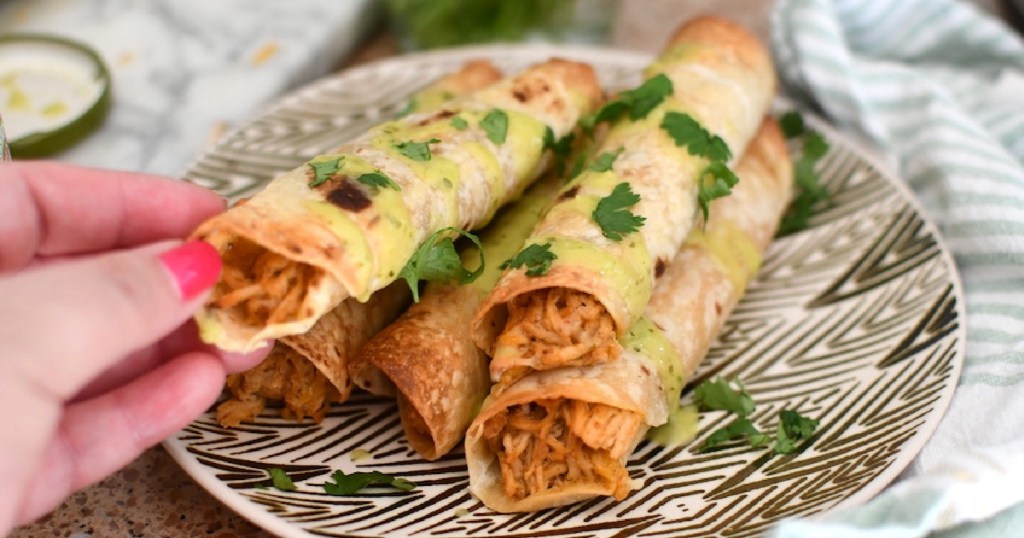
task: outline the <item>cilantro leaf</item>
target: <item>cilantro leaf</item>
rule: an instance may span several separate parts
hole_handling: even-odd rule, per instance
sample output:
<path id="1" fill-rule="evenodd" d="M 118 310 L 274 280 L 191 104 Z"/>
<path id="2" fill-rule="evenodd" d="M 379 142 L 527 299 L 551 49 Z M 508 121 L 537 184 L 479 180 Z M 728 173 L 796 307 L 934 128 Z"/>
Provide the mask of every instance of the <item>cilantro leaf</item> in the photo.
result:
<path id="1" fill-rule="evenodd" d="M 829 151 L 829 144 L 821 134 L 815 131 L 809 131 L 804 140 L 802 159 L 808 159 L 812 161 L 818 161 Z"/>
<path id="2" fill-rule="evenodd" d="M 754 400 L 741 384 L 737 382 L 738 389 L 734 389 L 730 382 L 721 376 L 717 376 L 714 380 L 705 380 L 694 389 L 693 398 L 694 402 L 702 411 L 715 410 L 728 411 L 744 417 L 752 413 L 755 408 Z"/>
<path id="3" fill-rule="evenodd" d="M 314 178 L 309 182 L 309 187 L 315 187 L 324 183 L 333 177 L 339 170 L 345 157 L 341 156 L 331 160 L 321 161 L 311 161 L 306 164 L 313 170 Z"/>
<path id="4" fill-rule="evenodd" d="M 624 150 L 624 148 L 620 148 L 614 152 L 605 152 L 601 154 L 589 165 L 588 169 L 597 172 L 605 172 L 610 171 L 615 160 Z"/>
<path id="5" fill-rule="evenodd" d="M 459 116 L 455 116 L 451 118 L 450 123 L 454 128 L 460 131 L 466 130 L 469 125 L 466 120 Z"/>
<path id="6" fill-rule="evenodd" d="M 674 141 L 677 146 L 681 147 L 685 146 L 690 155 L 706 158 L 711 161 L 727 161 L 732 157 L 731 152 L 724 140 L 717 136 L 710 133 L 698 122 L 688 114 L 673 111 L 665 114 L 662 120 L 661 127 Z"/>
<path id="7" fill-rule="evenodd" d="M 580 119 L 581 125 L 586 132 L 592 134 L 597 124 L 604 122 L 611 122 L 616 120 L 630 110 L 630 105 L 620 97 L 608 102 L 596 111 Z"/>
<path id="8" fill-rule="evenodd" d="M 781 222 L 778 231 L 778 235 L 785 235 L 805 229 L 816 204 L 829 201 L 829 193 L 820 185 L 820 179 L 816 170 L 817 162 L 826 155 L 830 148 L 826 139 L 819 133 L 815 131 L 804 130 L 805 135 L 803 140 L 801 156 L 797 159 L 793 166 L 793 180 L 796 187 L 796 194 Z"/>
<path id="9" fill-rule="evenodd" d="M 394 147 L 404 156 L 415 161 L 428 161 L 432 158 L 429 144 L 441 142 L 439 139 L 433 138 L 424 142 L 405 141 L 395 144 Z"/>
<path id="10" fill-rule="evenodd" d="M 611 194 L 601 199 L 598 203 L 592 214 L 593 219 L 601 229 L 604 236 L 615 241 L 621 241 L 624 235 L 637 231 L 645 222 L 645 218 L 632 213 L 628 209 L 640 201 L 640 196 L 632 191 L 629 183 L 623 182 L 615 186 Z"/>
<path id="11" fill-rule="evenodd" d="M 798 137 L 804 134 L 806 129 L 804 120 L 802 116 L 799 112 L 794 110 L 783 114 L 779 120 L 780 126 L 786 138 L 790 139 Z"/>
<path id="12" fill-rule="evenodd" d="M 414 97 L 409 99 L 403 109 L 399 111 L 396 115 L 397 118 L 401 118 L 407 116 L 416 110 L 417 106 L 418 106 L 417 99 Z"/>
<path id="13" fill-rule="evenodd" d="M 574 179 L 580 175 L 583 171 L 586 163 L 587 157 L 587 151 L 581 151 L 576 157 L 572 167 L 567 175 L 568 180 L 570 181 Z"/>
<path id="14" fill-rule="evenodd" d="M 558 257 L 550 251 L 552 244 L 549 242 L 544 244 L 532 244 L 526 247 L 514 256 L 501 264 L 500 269 L 513 269 L 523 267 L 527 267 L 526 275 L 530 277 L 541 276 L 546 275 L 552 263 Z"/>
<path id="15" fill-rule="evenodd" d="M 645 118 L 648 114 L 665 100 L 674 90 L 672 82 L 665 74 L 658 74 L 633 89 L 625 91 L 593 113 L 583 118 L 581 122 L 586 131 L 591 132 L 597 124 L 604 122 L 611 122 L 617 120 L 628 112 L 630 119 L 634 121 Z"/>
<path id="16" fill-rule="evenodd" d="M 293 482 L 283 469 L 277 468 L 269 468 L 267 471 L 272 481 L 273 487 L 281 491 L 294 491 L 297 489 Z"/>
<path id="17" fill-rule="evenodd" d="M 769 440 L 752 423 L 748 418 L 742 417 L 738 417 L 724 427 L 718 429 L 711 433 L 705 440 L 700 449 L 701 452 L 711 450 L 731 441 L 744 440 L 753 441 L 751 444 L 756 447 L 765 446 Z"/>
<path id="18" fill-rule="evenodd" d="M 733 188 L 739 181 L 738 176 L 721 161 L 711 162 L 703 171 L 698 186 L 698 203 L 703 215 L 705 224 L 709 217 L 709 207 L 711 201 L 731 194 Z"/>
<path id="19" fill-rule="evenodd" d="M 500 109 L 491 109 L 479 123 L 480 127 L 485 131 L 489 140 L 495 144 L 501 145 L 506 141 L 508 128 L 508 116 L 506 112 Z"/>
<path id="20" fill-rule="evenodd" d="M 565 172 L 566 161 L 571 154 L 572 150 L 572 146 L 576 135 L 572 131 L 557 141 L 554 138 L 554 134 L 550 127 L 546 127 L 544 138 L 544 149 L 550 149 L 555 158 L 555 166 L 556 172 L 562 176 Z"/>
<path id="21" fill-rule="evenodd" d="M 347 474 L 338 469 L 331 476 L 332 482 L 325 483 L 323 487 L 325 492 L 330 495 L 341 496 L 354 494 L 371 485 L 379 485 L 388 486 L 403 491 L 410 491 L 416 488 L 415 484 L 403 478 L 395 477 L 377 471 L 367 472 L 358 472 Z"/>
<path id="22" fill-rule="evenodd" d="M 635 89 L 624 92 L 630 104 L 630 119 L 634 120 L 643 119 L 655 108 L 663 102 L 665 98 L 672 94 L 674 90 L 672 81 L 665 74 L 659 74 L 651 78 Z"/>
<path id="23" fill-rule="evenodd" d="M 422 280 L 444 282 L 456 280 L 462 284 L 471 283 L 481 275 L 484 269 L 484 253 L 479 239 L 474 235 L 457 228 L 450 227 L 438 231 L 430 235 L 417 249 L 400 272 L 398 278 L 405 279 L 413 294 L 414 301 L 419 302 L 419 289 L 418 282 Z M 471 272 L 464 267 L 454 245 L 452 233 L 466 237 L 477 246 L 480 258 L 480 265 L 476 270 Z"/>
<path id="24" fill-rule="evenodd" d="M 780 422 L 777 427 L 775 439 L 776 442 L 773 450 L 777 454 L 787 454 L 792 452 L 798 443 L 811 437 L 819 424 L 818 420 L 808 418 L 801 415 L 796 411 L 788 410 L 782 410 L 779 415 Z"/>
<path id="25" fill-rule="evenodd" d="M 364 185 L 385 188 L 389 188 L 400 191 L 401 187 L 385 174 L 378 171 L 360 175 L 356 180 Z"/>

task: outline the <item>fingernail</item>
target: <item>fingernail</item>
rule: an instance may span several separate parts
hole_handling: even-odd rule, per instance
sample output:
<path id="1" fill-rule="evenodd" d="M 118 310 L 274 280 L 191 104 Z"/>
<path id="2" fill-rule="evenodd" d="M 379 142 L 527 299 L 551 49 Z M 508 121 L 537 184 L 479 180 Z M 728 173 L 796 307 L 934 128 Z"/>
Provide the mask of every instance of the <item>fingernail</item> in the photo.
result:
<path id="1" fill-rule="evenodd" d="M 183 244 L 158 256 L 161 261 L 171 274 L 177 284 L 179 293 L 183 300 L 190 300 L 213 286 L 219 276 L 222 266 L 222 261 L 216 249 L 210 244 L 200 241 L 192 241 Z"/>

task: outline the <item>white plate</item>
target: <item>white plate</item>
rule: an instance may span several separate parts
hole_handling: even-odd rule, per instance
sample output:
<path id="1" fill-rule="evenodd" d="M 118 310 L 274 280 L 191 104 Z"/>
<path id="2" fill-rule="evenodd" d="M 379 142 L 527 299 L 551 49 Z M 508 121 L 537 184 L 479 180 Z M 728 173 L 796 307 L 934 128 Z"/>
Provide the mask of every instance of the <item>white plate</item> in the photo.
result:
<path id="1" fill-rule="evenodd" d="M 469 494 L 462 452 L 425 463 L 405 443 L 394 403 L 361 394 L 334 408 L 321 425 L 281 420 L 278 407 L 266 409 L 258 424 L 224 430 L 209 412 L 164 444 L 183 469 L 220 500 L 257 524 L 285 537 L 332 536 L 755 536 L 781 517 L 810 514 L 865 501 L 880 491 L 907 466 L 933 432 L 952 397 L 964 354 L 963 301 L 954 266 L 934 227 L 923 218 L 916 202 L 902 185 L 885 175 L 860 151 L 826 128 L 832 148 L 819 167 L 834 204 L 820 209 L 806 231 L 778 239 L 768 250 L 761 272 L 729 320 L 692 384 L 718 374 L 740 378 L 759 403 L 753 421 L 768 425 L 781 409 L 796 408 L 822 422 L 810 445 L 794 454 L 773 457 L 767 450 L 734 448 L 701 455 L 696 449 L 705 437 L 728 420 L 719 412 L 702 415 L 700 435 L 690 445 L 671 451 L 643 442 L 628 462 L 631 476 L 643 486 L 621 502 L 602 499 L 532 514 L 503 515 L 490 512 Z M 473 58 L 488 57 L 508 72 L 555 55 L 593 63 L 607 89 L 635 86 L 650 56 L 602 48 L 489 47 L 401 57 L 348 70 L 293 92 L 205 154 L 192 167 L 187 177 L 233 198 L 248 195 L 274 176 L 396 114 L 410 93 Z M 378 470 L 408 478 L 420 486 L 411 493 L 389 492 L 343 497 L 327 496 L 321 487 L 333 470 Z M 270 466 L 285 469 L 299 488 L 294 493 L 263 488 Z M 375 458 L 354 463 L 347 454 L 358 448 L 370 450 Z"/>

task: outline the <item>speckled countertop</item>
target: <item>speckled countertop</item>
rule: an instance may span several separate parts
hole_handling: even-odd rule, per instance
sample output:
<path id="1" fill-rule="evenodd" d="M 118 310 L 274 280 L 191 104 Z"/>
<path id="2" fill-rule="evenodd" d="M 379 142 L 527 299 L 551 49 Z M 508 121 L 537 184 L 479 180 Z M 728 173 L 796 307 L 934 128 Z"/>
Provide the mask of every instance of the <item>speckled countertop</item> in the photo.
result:
<path id="1" fill-rule="evenodd" d="M 159 445 L 147 451 L 129 466 L 101 482 L 71 496 L 62 506 L 36 523 L 17 529 L 10 535 L 15 538 L 60 537 L 80 538 L 91 537 L 204 537 L 223 538 L 272 536 L 231 511 L 206 492 L 178 467 Z M 714 12 L 726 14 L 767 38 L 770 1 L 729 0 L 621 0 L 620 11 L 612 34 L 612 44 L 624 48 L 654 52 L 675 25 L 697 13 Z M 363 44 L 356 54 L 343 61 L 347 64 L 360 63 L 396 53 L 395 42 L 383 34 Z M 997 0 L 978 0 L 987 9 L 998 12 Z M 209 133 L 203 129 L 197 135 L 205 138 Z M 116 167 L 132 169 L 131 162 Z"/>

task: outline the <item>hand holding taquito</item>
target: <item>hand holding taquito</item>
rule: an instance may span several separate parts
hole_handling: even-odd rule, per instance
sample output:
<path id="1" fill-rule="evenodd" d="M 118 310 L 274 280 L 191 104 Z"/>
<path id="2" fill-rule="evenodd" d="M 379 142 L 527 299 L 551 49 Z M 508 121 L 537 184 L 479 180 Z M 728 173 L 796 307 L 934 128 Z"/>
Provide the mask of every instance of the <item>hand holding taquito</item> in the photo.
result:
<path id="1" fill-rule="evenodd" d="M 665 422 L 670 410 L 677 407 L 684 381 L 692 374 L 759 266 L 761 256 L 769 244 L 791 193 L 791 167 L 785 143 L 774 120 L 766 120 L 736 168 L 740 182 L 731 195 L 714 201 L 706 227 L 691 231 L 682 249 L 665 268 L 644 316 L 620 341 L 624 349 L 621 359 L 610 363 L 566 367 L 533 372 L 489 396 L 467 433 L 466 448 L 471 490 L 487 507 L 500 512 L 532 511 L 603 495 L 622 500 L 631 488 L 625 461 L 648 429 Z"/>
<path id="2" fill-rule="evenodd" d="M 266 339 L 305 333 L 319 318 L 349 296 L 365 302 L 373 292 L 393 282 L 418 246 L 432 234 L 448 227 L 471 229 L 484 225 L 502 205 L 518 196 L 544 169 L 545 139 L 564 136 L 597 102 L 600 92 L 593 70 L 588 65 L 562 60 L 551 60 L 474 93 L 439 112 L 413 114 L 379 126 L 328 154 L 279 176 L 247 202 L 205 222 L 193 236 L 217 246 L 225 263 L 223 273 L 211 296 L 196 317 L 203 339 L 224 349 L 244 351 L 260 346 Z"/>
<path id="3" fill-rule="evenodd" d="M 262 412 L 268 400 L 280 400 L 283 404 L 281 415 L 301 421 L 308 416 L 319 422 L 324 417 L 331 403 L 347 401 L 352 387 L 348 365 L 368 339 L 393 320 L 409 302 L 409 291 L 405 283 L 396 283 L 374 293 L 366 303 L 350 297 L 322 317 L 306 333 L 280 338 L 266 359 L 250 370 L 228 376 L 226 385 L 231 397 L 218 406 L 216 417 L 221 425 L 232 427 L 253 419 Z M 406 113 L 423 113 L 437 110 L 452 100 L 482 89 L 501 80 L 501 72 L 489 61 L 479 60 L 468 63 L 455 72 L 445 76 L 417 92 L 410 99 Z"/>
<path id="4" fill-rule="evenodd" d="M 647 69 L 648 83 L 626 94 L 632 101 L 632 110 L 612 125 L 593 163 L 562 192 L 560 203 L 554 206 L 532 233 L 527 245 L 545 246 L 557 257 L 544 275 L 531 275 L 521 268 L 507 272 L 478 311 L 472 330 L 478 345 L 492 354 L 491 375 L 493 380 L 507 385 L 528 371 L 612 361 L 622 351 L 618 341 L 643 312 L 651 296 L 654 280 L 678 251 L 696 219 L 700 186 L 712 161 L 691 147 L 681 143 L 665 124 L 684 115 L 707 137 L 717 137 L 735 153 L 741 153 L 756 130 L 774 94 L 774 71 L 766 50 L 752 35 L 728 21 L 707 17 L 684 24 L 654 63 Z M 622 218 L 632 219 L 634 229 L 620 229 Z M 653 98 L 664 99 L 651 108 Z"/>

